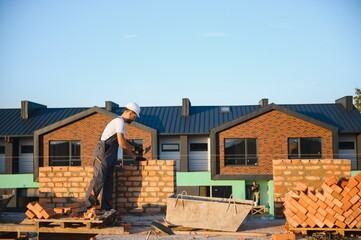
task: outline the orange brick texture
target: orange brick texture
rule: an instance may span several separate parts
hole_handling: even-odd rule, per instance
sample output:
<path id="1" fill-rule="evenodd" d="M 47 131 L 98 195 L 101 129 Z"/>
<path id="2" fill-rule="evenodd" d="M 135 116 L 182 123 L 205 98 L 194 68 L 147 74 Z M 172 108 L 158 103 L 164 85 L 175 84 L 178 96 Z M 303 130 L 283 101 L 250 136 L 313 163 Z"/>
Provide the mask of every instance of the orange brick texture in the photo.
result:
<path id="1" fill-rule="evenodd" d="M 361 173 L 354 177 L 346 178 L 343 177 L 339 179 L 333 176 L 326 180 L 319 189 L 304 187 L 300 188 L 296 188 L 288 192 L 286 196 L 284 205 L 285 207 L 284 214 L 289 225 L 295 228 L 301 227 L 316 228 L 314 227 L 325 228 L 356 229 L 361 229 Z"/>
<path id="2" fill-rule="evenodd" d="M 71 207 L 73 203 L 83 203 L 88 185 L 92 178 L 93 174 L 93 167 L 40 167 L 39 170 L 39 202 L 49 204 L 52 208 L 59 207 Z"/>
<path id="3" fill-rule="evenodd" d="M 80 141 L 81 147 L 81 166 L 92 166 L 93 160 L 93 152 L 96 144 L 100 137 L 102 132 L 107 124 L 113 119 L 107 116 L 97 113 L 91 115 L 72 123 L 42 135 L 41 141 L 40 145 L 43 150 L 43 166 L 49 166 L 49 142 L 55 140 Z M 126 124 L 125 126 L 127 139 L 143 139 L 143 148 L 145 149 L 152 145 L 151 137 L 151 133 L 139 129 L 130 124 Z M 150 159 L 152 155 L 152 151 L 150 147 L 150 150 L 144 156 L 145 158 Z"/>
<path id="4" fill-rule="evenodd" d="M 175 160 L 150 160 L 150 161 L 139 162 L 139 167 L 124 167 L 119 169 L 116 173 L 115 200 L 116 208 L 122 212 L 155 214 L 156 213 L 165 213 L 166 209 L 167 197 L 175 193 L 176 183 L 176 179 Z"/>
<path id="5" fill-rule="evenodd" d="M 220 158 L 220 174 L 272 174 L 272 160 L 277 159 L 283 159 L 288 158 L 288 138 L 293 137 L 297 138 L 308 137 L 318 137 L 322 138 L 322 151 L 323 158 L 333 158 L 332 137 L 332 132 L 329 130 L 295 117 L 276 110 L 272 111 L 230 128 L 219 133 L 218 138 L 219 146 L 218 150 Z M 258 144 L 258 166 L 225 166 L 224 159 L 224 138 L 257 138 Z"/>
<path id="6" fill-rule="evenodd" d="M 299 189 L 303 187 L 305 189 L 312 188 L 316 189 L 321 188 L 323 184 L 328 178 L 333 177 L 339 178 L 343 177 L 347 178 L 351 176 L 351 167 L 350 160 L 334 159 L 313 159 L 309 160 L 305 159 L 282 159 L 280 160 L 273 160 L 274 195 L 275 207 L 275 217 L 280 218 L 284 217 L 282 213 L 283 207 L 280 203 L 284 203 L 286 194 L 291 190 L 295 188 Z"/>
<path id="7" fill-rule="evenodd" d="M 114 188 L 112 201 L 113 208 L 125 213 L 165 213 L 167 197 L 175 193 L 176 180 L 175 169 L 175 161 L 171 160 L 149 160 L 139 163 L 139 167 L 121 166 L 117 166 L 114 175 Z M 41 167 L 39 170 L 39 202 L 48 204 L 52 207 L 72 207 L 76 204 L 83 204 L 86 191 L 93 174 L 93 167 Z"/>

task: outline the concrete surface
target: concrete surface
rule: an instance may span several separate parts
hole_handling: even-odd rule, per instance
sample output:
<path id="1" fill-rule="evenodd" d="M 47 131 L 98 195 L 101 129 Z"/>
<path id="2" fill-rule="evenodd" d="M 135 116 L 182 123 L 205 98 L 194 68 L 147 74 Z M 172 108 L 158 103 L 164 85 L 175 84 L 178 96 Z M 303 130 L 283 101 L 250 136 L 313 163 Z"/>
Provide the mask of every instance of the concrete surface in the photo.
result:
<path id="1" fill-rule="evenodd" d="M 230 240 L 233 239 L 237 240 L 242 239 L 271 239 L 272 234 L 279 233 L 285 233 L 285 229 L 284 227 L 285 223 L 285 219 L 272 219 L 265 215 L 248 215 L 241 225 L 237 232 L 241 235 L 237 236 L 230 236 L 220 235 L 216 236 L 210 235 L 196 235 L 195 236 L 196 232 L 189 231 L 185 231 L 190 235 L 158 235 L 153 232 L 148 236 L 147 234 L 152 228 L 150 225 L 152 221 L 157 220 L 155 221 L 163 222 L 165 217 L 164 215 L 142 216 L 133 216 L 127 215 L 122 217 L 122 222 L 131 224 L 133 228 L 129 231 L 131 235 L 100 235 L 96 236 L 96 240 L 120 240 L 127 239 L 142 240 L 147 239 L 151 240 L 156 239 L 170 239 L 174 240 L 197 239 L 209 239 L 213 240 L 224 239 Z M 254 234 L 266 234 L 266 237 L 255 237 Z"/>

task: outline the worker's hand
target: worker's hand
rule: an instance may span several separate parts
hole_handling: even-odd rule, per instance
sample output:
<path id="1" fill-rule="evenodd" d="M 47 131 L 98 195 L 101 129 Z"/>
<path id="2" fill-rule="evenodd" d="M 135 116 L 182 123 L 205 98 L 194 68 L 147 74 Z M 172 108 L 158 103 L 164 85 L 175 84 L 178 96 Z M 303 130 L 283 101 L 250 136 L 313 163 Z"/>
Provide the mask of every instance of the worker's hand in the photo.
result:
<path id="1" fill-rule="evenodd" d="M 142 147 L 138 146 L 136 148 L 135 146 L 135 151 L 138 155 L 142 155 L 144 150 L 143 149 Z"/>
<path id="2" fill-rule="evenodd" d="M 138 161 L 145 161 L 146 159 L 144 157 L 138 156 L 133 160 Z"/>

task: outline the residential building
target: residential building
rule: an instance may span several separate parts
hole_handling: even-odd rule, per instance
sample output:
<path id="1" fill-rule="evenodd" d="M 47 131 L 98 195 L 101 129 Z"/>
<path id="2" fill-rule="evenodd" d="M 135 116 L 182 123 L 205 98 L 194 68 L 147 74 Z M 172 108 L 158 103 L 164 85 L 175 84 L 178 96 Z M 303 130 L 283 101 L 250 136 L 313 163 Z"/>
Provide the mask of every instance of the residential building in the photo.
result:
<path id="1" fill-rule="evenodd" d="M 250 188 L 252 181 L 257 181 L 261 189 L 260 204 L 271 207 L 273 200 L 273 186 L 272 159 L 323 159 L 327 158 L 350 159 L 352 170 L 356 171 L 361 169 L 361 113 L 353 106 L 351 95 L 337 100 L 333 103 L 321 104 L 269 104 L 267 99 L 263 99 L 256 105 L 208 106 L 192 106 L 189 99 L 183 98 L 181 106 L 141 107 L 141 118 L 126 127 L 126 136 L 135 144 L 141 145 L 145 150 L 144 157 L 148 159 L 176 160 L 177 180 L 177 193 L 185 191 L 190 195 L 210 196 L 227 198 L 231 195 L 238 199 L 249 199 L 251 195 Z M 19 109 L 0 109 L 0 192 L 7 193 L 16 189 L 16 195 L 10 207 L 24 207 L 27 203 L 37 197 L 39 166 L 92 166 L 93 150 L 98 139 L 106 124 L 112 119 L 122 114 L 123 108 L 111 101 L 106 101 L 104 107 L 76 108 L 47 108 L 47 106 L 23 100 Z M 119 164 L 133 164 L 135 163 L 119 150 Z"/>

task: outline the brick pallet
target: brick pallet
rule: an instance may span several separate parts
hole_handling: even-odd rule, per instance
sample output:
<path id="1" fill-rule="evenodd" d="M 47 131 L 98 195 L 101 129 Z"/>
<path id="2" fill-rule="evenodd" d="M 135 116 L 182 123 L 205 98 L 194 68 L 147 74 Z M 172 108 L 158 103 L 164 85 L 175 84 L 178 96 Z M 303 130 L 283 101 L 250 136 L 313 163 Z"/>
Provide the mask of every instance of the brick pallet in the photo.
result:
<path id="1" fill-rule="evenodd" d="M 99 216 L 86 218 L 87 217 L 75 217 L 59 216 L 59 214 L 56 218 L 46 219 L 33 219 L 35 226 L 37 229 L 42 228 L 58 226 L 61 228 L 69 228 L 84 227 L 88 229 L 95 228 L 101 228 L 111 224 L 114 220 L 114 218 L 116 214 L 116 210 L 112 209 L 112 210 L 106 212 L 102 215 Z M 86 214 L 85 212 L 84 215 Z"/>
<path id="2" fill-rule="evenodd" d="M 361 173 L 354 177 L 337 179 L 335 176 L 328 179 L 322 184 L 321 189 L 316 189 L 307 186 L 301 183 L 298 183 L 296 188 L 293 189 L 286 194 L 284 205 L 285 208 L 284 213 L 288 224 L 291 230 L 303 229 L 314 230 L 336 229 L 348 231 L 352 230 L 357 231 L 361 231 Z"/>

